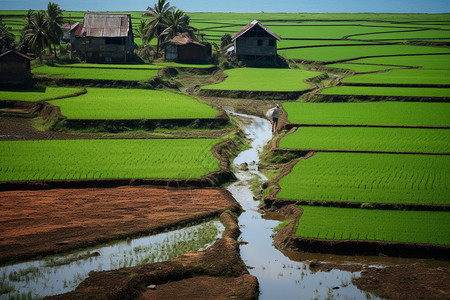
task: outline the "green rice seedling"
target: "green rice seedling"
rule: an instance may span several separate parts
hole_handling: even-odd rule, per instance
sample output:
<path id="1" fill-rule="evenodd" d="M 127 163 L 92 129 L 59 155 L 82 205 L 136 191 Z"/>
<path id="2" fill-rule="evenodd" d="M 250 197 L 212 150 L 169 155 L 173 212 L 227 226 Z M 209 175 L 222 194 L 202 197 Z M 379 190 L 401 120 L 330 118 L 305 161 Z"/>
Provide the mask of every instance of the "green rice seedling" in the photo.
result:
<path id="1" fill-rule="evenodd" d="M 368 58 L 356 60 L 351 63 L 377 65 L 383 64 L 388 65 L 395 65 L 416 67 L 420 67 L 426 69 L 450 69 L 450 54 L 444 54 L 440 55 L 436 55 L 400 56 L 382 57 Z"/>
<path id="2" fill-rule="evenodd" d="M 318 236 L 322 239 L 327 239 L 323 232 L 332 232 L 337 234 L 329 239 L 390 241 L 394 242 L 447 245 L 450 245 L 450 212 L 416 211 L 380 210 L 372 210 L 344 208 L 305 206 L 301 206 L 303 213 L 300 219 L 296 233 L 296 236 L 314 238 Z M 340 235 L 343 238 L 335 238 Z"/>
<path id="3" fill-rule="evenodd" d="M 416 85 L 425 84 L 441 84 L 446 85 L 450 84 L 450 69 L 444 70 L 413 69 L 394 69 L 396 70 L 391 70 L 386 73 L 377 73 L 365 74 L 344 78 L 341 82 L 348 83 L 371 84 L 418 84 Z"/>
<path id="4" fill-rule="evenodd" d="M 222 90 L 238 90 L 261 91 L 298 91 L 307 89 L 311 87 L 310 85 L 304 82 L 304 80 L 320 75 L 322 73 L 297 69 L 277 69 L 255 68 L 240 68 L 238 69 L 232 69 L 224 71 L 228 76 L 222 83 L 203 87 L 203 89 Z"/>
<path id="5" fill-rule="evenodd" d="M 317 61 L 331 62 L 343 60 L 350 60 L 364 57 L 379 56 L 421 54 L 450 54 L 450 50 L 443 48 L 438 48 L 422 46 L 398 45 L 369 45 L 367 46 L 341 46 L 319 47 L 306 48 L 283 50 L 279 51 L 279 54 L 285 57 Z"/>
<path id="6" fill-rule="evenodd" d="M 322 90 L 320 94 L 325 95 L 339 95 L 362 96 L 378 96 L 387 97 L 391 96 L 398 97 L 450 97 L 450 89 L 446 88 L 403 87 L 381 87 L 359 86 L 339 86 L 337 87 L 333 87 Z"/>
<path id="7" fill-rule="evenodd" d="M 104 68 L 106 69 L 94 68 L 69 68 L 50 66 L 45 65 L 32 69 L 33 74 L 38 77 L 62 78 L 79 79 L 102 80 L 115 80 L 138 81 L 145 81 L 157 76 L 158 71 L 157 69 L 153 70 L 131 69 L 131 70 Z"/>
<path id="8" fill-rule="evenodd" d="M 87 88 L 87 94 L 71 99 L 62 99 L 51 101 L 51 104 L 61 107 L 61 113 L 69 119 L 165 119 L 188 118 L 212 118 L 219 112 L 206 104 L 190 96 L 163 90 L 125 89 L 93 88 Z"/>
<path id="9" fill-rule="evenodd" d="M 433 103 L 411 102 L 391 102 L 337 103 L 299 103 L 289 102 L 282 105 L 287 112 L 289 121 L 293 123 L 310 124 L 360 125 L 381 125 L 404 126 L 450 126 L 450 120 L 448 117 L 450 114 L 450 103 Z"/>
<path id="10" fill-rule="evenodd" d="M 290 174 L 280 180 L 281 191 L 277 194 L 278 198 L 287 199 L 324 201 L 372 203 L 450 205 L 450 200 L 448 196 L 450 185 L 450 157 L 434 155 L 410 155 L 351 153 L 318 153 L 314 156 L 306 160 L 302 160 L 297 163 Z"/>
<path id="11" fill-rule="evenodd" d="M 113 140 L 92 140 L 51 140 L 29 141 L 0 141 L 0 181 L 68 179 L 147 178 L 177 178 L 182 179 L 197 178 L 219 169 L 218 161 L 209 150 L 219 141 L 212 139 L 182 139 L 164 140 L 160 139 L 144 140 L 117 139 Z"/>
<path id="12" fill-rule="evenodd" d="M 381 128 L 359 127 L 300 127 L 297 131 L 282 138 L 279 144 L 279 148 L 296 149 L 313 149 L 346 150 L 382 151 L 397 152 L 437 152 L 450 153 L 450 130 L 444 129 L 401 128 Z"/>
<path id="13" fill-rule="evenodd" d="M 63 97 L 67 97 L 81 92 L 84 90 L 81 88 L 59 88 L 51 87 L 36 87 L 32 89 L 3 90 L 0 90 L 0 100 L 32 101 L 37 101 L 53 99 Z"/>

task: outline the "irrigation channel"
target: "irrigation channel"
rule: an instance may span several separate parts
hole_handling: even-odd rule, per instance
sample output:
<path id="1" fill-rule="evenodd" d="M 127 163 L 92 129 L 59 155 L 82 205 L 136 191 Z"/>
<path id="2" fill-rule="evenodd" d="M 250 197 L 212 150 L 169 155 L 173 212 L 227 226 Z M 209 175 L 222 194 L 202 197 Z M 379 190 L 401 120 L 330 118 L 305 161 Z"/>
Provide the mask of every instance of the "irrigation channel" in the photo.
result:
<path id="1" fill-rule="evenodd" d="M 260 289 L 260 299 L 276 299 L 281 296 L 286 299 L 377 299 L 377 298 L 360 290 L 352 284 L 352 278 L 359 277 L 359 272 L 350 272 L 338 270 L 332 270 L 328 272 L 316 271 L 310 269 L 308 264 L 293 260 L 273 246 L 273 239 L 274 227 L 280 223 L 280 219 L 273 221 L 274 216 L 264 216 L 258 209 L 259 202 L 254 200 L 254 195 L 251 190 L 249 181 L 257 179 L 264 181 L 268 180 L 258 169 L 259 156 L 265 145 L 272 139 L 271 124 L 268 120 L 254 116 L 232 113 L 241 120 L 243 129 L 251 143 L 251 148 L 240 153 L 233 162 L 238 180 L 227 188 L 246 211 L 239 216 L 239 223 L 242 232 L 239 240 L 244 242 L 240 249 L 242 259 L 248 267 L 250 273 L 258 278 Z M 248 168 L 239 168 L 243 164 L 247 164 Z"/>
<path id="2" fill-rule="evenodd" d="M 272 245 L 274 229 L 282 220 L 281 216 L 272 215 L 263 215 L 258 209 L 259 202 L 255 201 L 250 182 L 255 180 L 264 181 L 268 179 L 258 170 L 259 155 L 265 146 L 272 138 L 271 125 L 268 120 L 253 116 L 227 112 L 239 119 L 243 129 L 251 143 L 251 148 L 240 153 L 233 162 L 238 180 L 227 188 L 241 205 L 245 211 L 238 217 L 242 233 L 239 239 L 243 242 L 240 250 L 242 259 L 248 267 L 250 273 L 258 278 L 260 289 L 260 299 L 278 299 L 281 295 L 283 299 L 379 299 L 361 290 L 352 284 L 352 279 L 360 276 L 359 272 L 350 272 L 333 269 L 328 272 L 313 270 L 307 262 L 312 259 L 340 264 L 358 263 L 374 266 L 381 266 L 389 264 L 413 263 L 419 260 L 379 257 L 350 257 L 304 253 L 285 253 L 278 250 Z M 118 242 L 87 249 L 74 253 L 49 257 L 39 260 L 0 267 L 0 282 L 3 288 L 9 288 L 10 292 L 1 294 L 0 299 L 32 299 L 64 293 L 74 290 L 88 275 L 90 271 L 103 271 L 135 266 L 144 263 L 164 261 L 190 251 L 199 251 L 210 246 L 221 236 L 224 229 L 220 221 L 210 221 L 198 225 L 150 236 Z M 243 163 L 248 167 L 242 168 Z"/>

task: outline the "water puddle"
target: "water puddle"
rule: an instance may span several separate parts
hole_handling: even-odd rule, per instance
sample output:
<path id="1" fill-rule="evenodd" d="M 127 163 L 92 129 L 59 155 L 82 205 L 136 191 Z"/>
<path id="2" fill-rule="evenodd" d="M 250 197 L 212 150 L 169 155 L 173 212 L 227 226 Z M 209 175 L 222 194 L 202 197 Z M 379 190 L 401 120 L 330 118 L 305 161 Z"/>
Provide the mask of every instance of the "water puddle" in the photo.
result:
<path id="1" fill-rule="evenodd" d="M 258 171 L 257 164 L 259 160 L 259 155 L 263 148 L 272 137 L 271 125 L 268 120 L 253 116 L 231 113 L 240 119 L 245 118 L 247 122 L 241 122 L 244 130 L 251 142 L 252 148 L 239 154 L 233 163 L 236 167 L 236 175 L 238 182 L 234 183 L 227 188 L 241 205 L 245 211 L 239 218 L 239 223 L 242 233 L 239 239 L 245 242 L 240 249 L 242 259 L 249 268 L 250 273 L 258 278 L 260 289 L 260 299 L 276 299 L 281 296 L 285 299 L 379 299 L 369 294 L 359 290 L 351 283 L 352 279 L 360 276 L 359 272 L 350 272 L 338 270 L 333 270 L 329 272 L 315 271 L 310 269 L 309 265 L 298 261 L 292 260 L 273 246 L 273 228 L 279 224 L 282 217 L 277 215 L 263 216 L 258 210 L 259 201 L 253 200 L 254 195 L 250 188 L 248 181 L 257 176 L 263 181 L 267 180 L 263 174 Z M 238 169 L 238 166 L 246 163 L 250 166 L 247 170 Z"/>
<path id="2" fill-rule="evenodd" d="M 210 221 L 202 224 L 192 226 L 181 229 L 145 237 L 103 245 L 67 255 L 52 256 L 44 259 L 0 267 L 0 288 L 1 292 L 0 299 L 32 299 L 65 293 L 74 290 L 83 280 L 87 278 L 90 271 L 104 271 L 136 266 L 146 263 L 165 261 L 185 253 L 193 251 L 199 251 L 207 248 L 223 235 L 224 228 L 220 221 Z"/>

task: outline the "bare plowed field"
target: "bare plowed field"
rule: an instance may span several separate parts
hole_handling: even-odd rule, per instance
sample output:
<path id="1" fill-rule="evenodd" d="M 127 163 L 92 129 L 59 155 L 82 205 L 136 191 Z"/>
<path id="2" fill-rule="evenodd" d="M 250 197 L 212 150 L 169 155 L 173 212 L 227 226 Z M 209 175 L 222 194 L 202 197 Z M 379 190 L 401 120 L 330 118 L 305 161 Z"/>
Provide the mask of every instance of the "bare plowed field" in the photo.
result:
<path id="1" fill-rule="evenodd" d="M 226 190 L 217 188 L 205 189 L 139 187 L 126 186 L 117 188 L 103 189 L 60 189 L 29 191 L 6 191 L 0 192 L 0 222 L 2 230 L 0 232 L 0 264 L 10 261 L 63 252 L 98 244 L 117 239 L 160 231 L 169 227 L 183 225 L 196 220 L 218 216 L 225 210 L 239 211 L 239 205 Z"/>

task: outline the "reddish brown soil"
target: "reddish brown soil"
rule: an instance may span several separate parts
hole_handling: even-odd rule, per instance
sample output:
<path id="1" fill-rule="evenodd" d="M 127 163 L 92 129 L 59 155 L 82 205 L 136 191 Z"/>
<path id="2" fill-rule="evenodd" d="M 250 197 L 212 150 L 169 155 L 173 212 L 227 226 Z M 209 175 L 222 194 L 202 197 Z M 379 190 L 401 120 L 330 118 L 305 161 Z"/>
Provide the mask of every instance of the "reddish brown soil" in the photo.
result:
<path id="1" fill-rule="evenodd" d="M 10 261 L 63 252 L 126 237 L 161 231 L 168 227 L 183 225 L 204 218 L 209 218 L 220 215 L 225 210 L 239 211 L 240 206 L 226 190 L 218 188 L 197 189 L 181 188 L 160 188 L 141 186 L 125 186 L 116 188 L 78 189 L 58 189 L 31 191 L 0 191 L 0 200 L 0 264 Z"/>
<path id="2" fill-rule="evenodd" d="M 205 251 L 188 253 L 168 261 L 160 263 L 148 264 L 136 267 L 104 272 L 92 272 L 89 277 L 78 286 L 76 290 L 69 293 L 51 297 L 51 299 L 171 299 L 257 299 L 259 294 L 259 287 L 256 277 L 249 275 L 245 265 L 239 256 L 239 244 L 235 239 L 228 237 L 221 238 L 212 246 Z"/>
<path id="3" fill-rule="evenodd" d="M 253 286 L 257 285 L 256 278 L 250 275 L 245 275 L 235 278 L 222 278 L 202 275 L 180 281 L 169 282 L 169 283 L 162 285 L 155 290 L 149 289 L 140 295 L 138 299 L 142 300 L 151 299 L 231 299 L 251 299 L 255 294 L 254 290 L 248 288 L 248 286 Z M 175 298 L 173 294 L 172 294 L 174 290 L 178 291 Z"/>
<path id="4" fill-rule="evenodd" d="M 371 268 L 364 268 L 361 272 L 361 277 L 353 281 L 357 287 L 365 291 L 369 291 L 382 298 L 395 299 L 450 299 L 450 270 L 442 268 L 430 268 L 421 264 L 405 265 L 393 266 L 381 269 Z"/>

